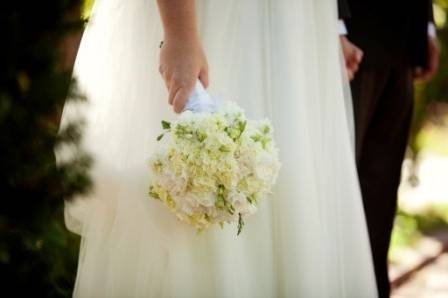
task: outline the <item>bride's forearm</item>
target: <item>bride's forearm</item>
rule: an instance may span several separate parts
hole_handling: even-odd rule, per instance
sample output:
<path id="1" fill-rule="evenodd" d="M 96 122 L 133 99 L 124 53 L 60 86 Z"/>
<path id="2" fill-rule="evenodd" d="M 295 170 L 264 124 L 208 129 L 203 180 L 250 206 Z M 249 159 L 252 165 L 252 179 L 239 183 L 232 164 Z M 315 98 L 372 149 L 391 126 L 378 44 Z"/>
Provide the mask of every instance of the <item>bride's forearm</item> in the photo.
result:
<path id="1" fill-rule="evenodd" d="M 181 112 L 184 106 L 196 84 L 198 78 L 206 88 L 208 84 L 208 71 L 207 60 L 201 45 L 196 23 L 195 0 L 157 0 L 164 29 L 164 43 L 160 53 L 160 61 L 159 70 L 164 80 L 169 92 L 168 101 L 174 108 L 175 112 Z"/>
<path id="2" fill-rule="evenodd" d="M 167 40 L 173 39 L 186 41 L 191 40 L 198 40 L 198 35 L 196 21 L 195 4 L 195 0 L 157 0 L 162 21 L 164 30 L 164 39 Z"/>

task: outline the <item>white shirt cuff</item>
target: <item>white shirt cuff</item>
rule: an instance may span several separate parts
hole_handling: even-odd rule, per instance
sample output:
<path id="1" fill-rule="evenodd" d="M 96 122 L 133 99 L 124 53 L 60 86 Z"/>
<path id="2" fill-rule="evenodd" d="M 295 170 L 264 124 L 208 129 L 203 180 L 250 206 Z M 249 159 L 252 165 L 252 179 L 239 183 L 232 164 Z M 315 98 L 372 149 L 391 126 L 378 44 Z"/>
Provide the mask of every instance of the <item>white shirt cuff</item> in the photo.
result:
<path id="1" fill-rule="evenodd" d="M 344 21 L 342 20 L 338 20 L 338 29 L 339 35 L 347 35 L 348 33 L 347 28 Z"/>
<path id="2" fill-rule="evenodd" d="M 339 35 L 347 35 L 348 33 L 347 28 L 344 21 L 342 20 L 338 20 L 338 29 Z M 428 24 L 428 35 L 433 38 L 436 38 L 436 28 L 434 23 L 430 22 Z"/>
<path id="3" fill-rule="evenodd" d="M 436 38 L 437 37 L 435 24 L 433 22 L 429 22 L 428 25 L 428 35 L 433 38 Z"/>

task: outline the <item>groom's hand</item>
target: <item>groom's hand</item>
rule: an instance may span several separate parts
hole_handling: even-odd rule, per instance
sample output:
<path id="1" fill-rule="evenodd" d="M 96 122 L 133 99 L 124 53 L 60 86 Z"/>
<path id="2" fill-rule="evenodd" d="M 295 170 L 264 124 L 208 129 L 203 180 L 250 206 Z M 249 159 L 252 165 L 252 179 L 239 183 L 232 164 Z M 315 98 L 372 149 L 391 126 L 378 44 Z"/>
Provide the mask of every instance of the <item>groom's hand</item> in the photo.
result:
<path id="1" fill-rule="evenodd" d="M 428 60 L 426 68 L 418 67 L 414 70 L 414 79 L 421 81 L 428 81 L 432 79 L 438 71 L 439 64 L 439 60 L 440 50 L 436 38 L 430 37 L 428 41 Z"/>
<path id="2" fill-rule="evenodd" d="M 349 81 L 350 80 L 352 80 L 358 70 L 363 57 L 363 51 L 348 40 L 346 36 L 342 35 L 340 37 L 341 45 L 345 61 L 346 68 Z"/>

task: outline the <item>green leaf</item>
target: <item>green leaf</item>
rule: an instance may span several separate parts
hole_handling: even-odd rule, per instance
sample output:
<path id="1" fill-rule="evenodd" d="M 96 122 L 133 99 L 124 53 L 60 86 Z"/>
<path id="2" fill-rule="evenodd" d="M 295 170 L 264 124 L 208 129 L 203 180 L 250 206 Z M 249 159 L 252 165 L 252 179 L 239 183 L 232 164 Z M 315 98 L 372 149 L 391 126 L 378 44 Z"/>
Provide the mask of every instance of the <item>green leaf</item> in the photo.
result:
<path id="1" fill-rule="evenodd" d="M 226 205 L 225 202 L 224 197 L 222 195 L 218 195 L 217 198 L 216 203 L 215 201 L 215 206 L 216 208 L 221 210 L 224 209 L 225 205 Z"/>
<path id="2" fill-rule="evenodd" d="M 238 228 L 237 236 L 240 235 L 245 224 L 243 219 L 241 213 L 239 213 Z"/>
<path id="3" fill-rule="evenodd" d="M 227 210 L 229 213 L 229 214 L 233 215 L 235 212 L 235 208 L 231 205 L 227 203 L 229 202 L 225 201 Z"/>
<path id="4" fill-rule="evenodd" d="M 225 190 L 225 186 L 223 184 L 219 184 L 221 185 L 218 185 L 218 195 L 223 195 Z"/>
<path id="5" fill-rule="evenodd" d="M 152 186 L 150 186 L 149 193 L 149 194 L 152 198 L 160 200 L 160 197 L 158 193 L 154 191 L 154 187 Z"/>
<path id="6" fill-rule="evenodd" d="M 240 135 L 243 133 L 246 127 L 247 123 L 247 121 L 242 121 L 244 122 L 239 122 L 239 125 Z"/>
<path id="7" fill-rule="evenodd" d="M 157 141 L 159 141 L 163 138 L 164 134 L 163 133 L 157 137 Z"/>
<path id="8" fill-rule="evenodd" d="M 198 138 L 199 142 L 203 142 L 207 137 L 207 134 L 203 132 L 196 132 L 197 140 Z"/>
<path id="9" fill-rule="evenodd" d="M 257 134 L 258 135 L 255 135 L 251 136 L 251 139 L 255 142 L 257 142 L 261 141 L 261 136 Z"/>
<path id="10" fill-rule="evenodd" d="M 161 122 L 163 129 L 168 130 L 171 128 L 171 123 L 167 121 L 163 120 Z"/>
<path id="11" fill-rule="evenodd" d="M 263 132 L 264 134 L 268 134 L 270 131 L 270 127 L 267 125 L 266 124 L 263 128 Z"/>

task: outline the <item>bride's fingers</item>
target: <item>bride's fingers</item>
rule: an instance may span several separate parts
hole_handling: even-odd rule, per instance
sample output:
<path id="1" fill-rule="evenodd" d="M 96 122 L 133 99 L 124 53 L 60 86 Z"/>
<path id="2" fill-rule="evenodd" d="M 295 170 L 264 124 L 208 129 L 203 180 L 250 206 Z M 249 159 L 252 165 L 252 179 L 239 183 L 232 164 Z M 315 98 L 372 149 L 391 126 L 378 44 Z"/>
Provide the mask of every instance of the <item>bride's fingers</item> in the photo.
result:
<path id="1" fill-rule="evenodd" d="M 182 112 L 187 101 L 194 88 L 194 82 L 193 84 L 185 85 L 178 89 L 173 100 L 173 107 L 175 112 L 178 113 Z"/>
<path id="2" fill-rule="evenodd" d="M 199 74 L 199 79 L 201 82 L 204 88 L 207 88 L 209 84 L 208 70 L 205 67 L 204 70 L 203 68 Z"/>
<path id="3" fill-rule="evenodd" d="M 173 105 L 174 99 L 176 95 L 176 94 L 179 90 L 181 87 L 176 86 L 172 88 L 169 88 L 169 92 L 168 101 L 170 105 Z"/>
<path id="4" fill-rule="evenodd" d="M 173 108 L 176 113 L 181 113 L 185 105 L 187 99 L 189 95 L 185 88 L 181 88 L 177 92 L 173 102 Z"/>
<path id="5" fill-rule="evenodd" d="M 163 65 L 159 65 L 159 67 L 158 69 L 161 76 L 164 82 L 166 87 L 169 91 L 170 87 L 169 81 L 170 83 L 170 77 L 168 76 L 169 72 L 166 71 L 166 67 Z"/>

